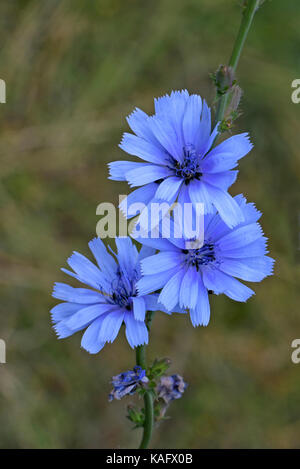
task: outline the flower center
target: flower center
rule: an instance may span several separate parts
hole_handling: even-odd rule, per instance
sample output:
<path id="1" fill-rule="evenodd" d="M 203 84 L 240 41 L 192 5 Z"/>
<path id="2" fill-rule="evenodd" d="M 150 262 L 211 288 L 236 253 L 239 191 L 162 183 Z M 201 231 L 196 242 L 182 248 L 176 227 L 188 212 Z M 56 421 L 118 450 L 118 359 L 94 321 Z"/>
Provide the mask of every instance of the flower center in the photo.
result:
<path id="1" fill-rule="evenodd" d="M 174 161 L 174 165 L 175 175 L 184 179 L 185 184 L 188 185 L 192 179 L 200 179 L 202 175 L 199 165 L 199 159 L 194 146 L 195 145 L 189 144 L 183 148 L 184 158 L 183 162 Z"/>
<path id="2" fill-rule="evenodd" d="M 111 303 L 115 304 L 119 306 L 128 310 L 131 310 L 132 306 L 132 301 L 129 297 L 136 296 L 136 290 L 135 285 L 137 278 L 137 273 L 130 281 L 126 275 L 119 269 L 117 273 L 118 277 L 117 281 L 113 282 L 111 287 L 112 291 L 111 298 Z"/>
<path id="3" fill-rule="evenodd" d="M 211 262 L 215 261 L 215 257 L 214 246 L 212 243 L 205 243 L 201 248 L 197 249 L 183 250 L 183 251 L 186 255 L 186 263 L 190 266 L 195 266 L 198 272 L 200 266 L 209 264 Z"/>
<path id="4" fill-rule="evenodd" d="M 128 309 L 126 310 L 131 310 L 131 305 L 128 296 L 121 291 L 114 291 L 112 295 L 112 302 L 117 305 L 121 307 Z"/>

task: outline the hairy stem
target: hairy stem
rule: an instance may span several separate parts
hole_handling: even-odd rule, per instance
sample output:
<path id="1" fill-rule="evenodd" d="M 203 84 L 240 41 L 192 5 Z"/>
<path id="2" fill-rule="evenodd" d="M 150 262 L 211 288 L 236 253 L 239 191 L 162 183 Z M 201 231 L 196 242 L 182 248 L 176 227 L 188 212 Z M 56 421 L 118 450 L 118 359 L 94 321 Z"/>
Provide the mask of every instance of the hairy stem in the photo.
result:
<path id="1" fill-rule="evenodd" d="M 259 6 L 260 0 L 248 0 L 246 3 L 237 37 L 236 38 L 231 56 L 228 65 L 235 71 L 237 67 L 241 53 L 251 25 L 255 13 Z M 219 98 L 217 111 L 215 119 L 215 124 L 223 120 L 228 100 L 229 94 L 228 92 Z"/>
<path id="2" fill-rule="evenodd" d="M 148 447 L 151 438 L 153 427 L 154 416 L 153 409 L 153 399 L 152 395 L 150 391 L 146 391 L 144 396 L 145 420 L 143 430 L 143 435 L 142 440 L 140 444 L 139 449 L 144 449 Z M 147 346 L 143 345 L 136 348 L 136 363 L 144 369 L 147 370 L 146 359 L 146 347 Z"/>

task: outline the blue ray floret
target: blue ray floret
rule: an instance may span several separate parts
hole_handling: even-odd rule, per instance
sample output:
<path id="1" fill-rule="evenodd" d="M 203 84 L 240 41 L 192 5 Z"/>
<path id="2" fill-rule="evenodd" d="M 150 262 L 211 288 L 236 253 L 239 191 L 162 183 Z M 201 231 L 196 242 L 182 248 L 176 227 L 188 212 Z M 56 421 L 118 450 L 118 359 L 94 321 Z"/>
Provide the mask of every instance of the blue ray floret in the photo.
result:
<path id="1" fill-rule="evenodd" d="M 148 343 L 148 332 L 145 322 L 146 311 L 165 310 L 157 304 L 157 295 L 149 295 L 137 296 L 136 283 L 141 278 L 140 262 L 144 257 L 155 252 L 153 249 L 143 246 L 139 253 L 129 237 L 116 238 L 117 255 L 111 250 L 112 255 L 108 253 L 104 244 L 98 237 L 89 242 L 89 247 L 97 262 L 97 266 L 80 253 L 74 252 L 68 260 L 68 264 L 74 272 L 62 268 L 62 270 L 82 283 L 86 284 L 89 288 L 75 288 L 63 283 L 56 283 L 53 292 L 53 297 L 63 301 L 51 310 L 51 315 L 58 338 L 66 338 L 78 331 L 85 329 L 80 346 L 92 354 L 98 353 L 107 342 L 113 342 L 117 336 L 122 324 L 125 324 L 127 340 L 132 348 Z"/>
<path id="2" fill-rule="evenodd" d="M 139 366 L 135 366 L 133 369 L 119 374 L 113 377 L 112 380 L 113 389 L 109 395 L 109 402 L 115 399 L 119 400 L 126 395 L 130 395 L 134 394 L 140 384 L 141 385 L 148 383 L 148 379 L 146 376 L 146 371 Z"/>
<path id="3" fill-rule="evenodd" d="M 195 326 L 208 324 L 210 317 L 209 293 L 219 294 L 223 293 L 234 300 L 244 302 L 254 294 L 253 290 L 236 279 L 253 282 L 259 282 L 267 276 L 272 275 L 274 260 L 267 256 L 266 239 L 263 235 L 261 226 L 257 222 L 261 215 L 252 203 L 248 203 L 242 195 L 238 195 L 234 199 L 243 214 L 244 221 L 234 228 L 229 228 L 223 221 L 218 213 L 207 214 L 204 218 L 204 241 L 201 247 L 190 249 L 186 239 L 182 238 L 177 239 L 173 238 L 139 239 L 141 243 L 155 247 L 160 252 L 141 261 L 143 277 L 137 283 L 139 294 L 144 295 L 162 289 L 158 299 L 170 312 L 175 307 L 185 308 L 189 310 L 192 323 Z"/>
<path id="4" fill-rule="evenodd" d="M 211 112 L 205 101 L 199 95 L 191 95 L 185 90 L 176 91 L 155 100 L 155 113 L 152 117 L 137 108 L 127 119 L 130 127 L 136 135 L 125 133 L 120 146 L 125 152 L 140 158 L 146 162 L 115 161 L 109 164 L 110 179 L 128 182 L 131 187 L 140 187 L 134 191 L 121 203 L 120 207 L 127 217 L 131 216 L 126 208 L 135 203 L 143 203 L 147 206 L 154 202 L 168 202 L 191 203 L 195 206 L 203 202 L 205 213 L 213 213 L 216 208 L 225 223 L 230 227 L 236 226 L 243 221 L 243 213 L 235 200 L 228 193 L 228 189 L 235 181 L 239 171 L 233 169 L 237 166 L 238 160 L 242 158 L 252 149 L 247 132 L 229 138 L 212 149 L 213 144 L 218 133 L 218 125 L 212 130 L 211 125 Z"/>

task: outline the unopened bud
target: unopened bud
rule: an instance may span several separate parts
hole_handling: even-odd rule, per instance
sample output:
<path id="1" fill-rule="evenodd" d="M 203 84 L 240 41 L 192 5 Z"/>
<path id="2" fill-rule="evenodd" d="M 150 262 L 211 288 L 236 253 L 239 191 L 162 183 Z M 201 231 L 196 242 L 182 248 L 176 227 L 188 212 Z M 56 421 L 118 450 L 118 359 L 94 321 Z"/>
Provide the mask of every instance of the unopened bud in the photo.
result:
<path id="1" fill-rule="evenodd" d="M 243 92 L 241 88 L 237 85 L 234 85 L 231 92 L 229 104 L 228 105 L 225 114 L 225 119 L 230 118 L 228 117 L 233 117 L 232 114 L 237 112 L 240 102 Z"/>
<path id="2" fill-rule="evenodd" d="M 212 79 L 217 89 L 217 94 L 219 95 L 223 95 L 235 85 L 236 81 L 234 72 L 232 68 L 226 65 L 220 65 L 220 66 L 216 72 L 212 75 Z"/>
<path id="3" fill-rule="evenodd" d="M 150 378 L 154 380 L 158 378 L 164 374 L 170 366 L 172 361 L 168 358 L 163 358 L 161 359 L 156 359 L 150 368 L 148 374 Z"/>
<path id="4" fill-rule="evenodd" d="M 127 417 L 131 422 L 135 424 L 135 428 L 142 427 L 144 424 L 144 419 L 145 419 L 143 411 L 138 410 L 132 405 L 128 405 L 127 410 Z"/>

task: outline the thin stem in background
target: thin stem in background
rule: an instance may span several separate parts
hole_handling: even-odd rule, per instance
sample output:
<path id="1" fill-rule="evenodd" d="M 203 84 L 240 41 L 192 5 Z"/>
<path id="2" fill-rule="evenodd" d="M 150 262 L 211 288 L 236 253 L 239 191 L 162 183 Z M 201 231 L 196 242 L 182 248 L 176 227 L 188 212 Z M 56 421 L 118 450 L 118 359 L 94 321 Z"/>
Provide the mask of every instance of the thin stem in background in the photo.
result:
<path id="1" fill-rule="evenodd" d="M 236 40 L 235 41 L 231 57 L 228 64 L 233 70 L 235 73 L 239 60 L 240 56 L 252 22 L 256 11 L 258 8 L 261 0 L 248 0 L 245 8 L 243 14 L 242 19 Z M 219 98 L 217 111 L 215 119 L 215 124 L 223 120 L 228 100 L 229 94 L 228 92 Z"/>

